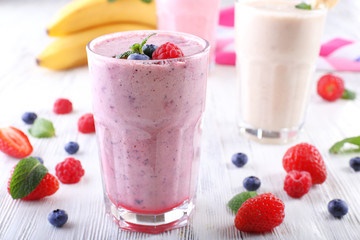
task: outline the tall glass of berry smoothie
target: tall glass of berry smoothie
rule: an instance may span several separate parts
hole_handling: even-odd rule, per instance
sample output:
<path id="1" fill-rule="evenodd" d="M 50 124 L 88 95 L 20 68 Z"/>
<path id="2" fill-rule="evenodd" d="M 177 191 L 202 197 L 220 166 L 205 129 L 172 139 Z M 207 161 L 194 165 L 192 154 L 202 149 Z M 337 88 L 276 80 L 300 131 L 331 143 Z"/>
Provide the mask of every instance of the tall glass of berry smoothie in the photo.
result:
<path id="1" fill-rule="evenodd" d="M 156 0 L 156 9 L 157 13 L 158 29 L 184 32 L 199 36 L 207 40 L 211 44 L 210 55 L 210 61 L 214 62 L 214 56 L 216 40 L 216 29 L 218 25 L 220 4 L 221 0 Z"/>
<path id="2" fill-rule="evenodd" d="M 313 74 L 320 49 L 321 40 L 326 14 L 326 9 L 303 9 L 296 7 L 301 1 L 281 0 L 236 0 L 235 19 L 236 44 L 239 104 L 238 108 L 239 118 L 239 124 L 241 132 L 252 139 L 267 143 L 284 143 L 296 138 L 304 122 L 306 109 L 310 95 Z"/>
<path id="3" fill-rule="evenodd" d="M 200 139 L 202 128 L 202 119 L 205 103 L 208 66 L 209 45 L 206 40 L 189 34 L 163 31 L 134 31 L 116 33 L 99 37 L 91 41 L 87 47 L 89 69 L 92 80 L 93 108 L 102 172 L 106 209 L 121 228 L 129 230 L 153 233 L 158 233 L 185 225 L 194 207 L 200 155 Z M 152 59 L 144 56 L 143 51 L 135 54 L 125 54 L 134 43 L 142 43 L 144 39 L 151 35 L 146 44 L 153 45 L 142 48 Z M 149 53 L 157 47 L 155 53 Z M 166 47 L 162 44 L 170 42 Z"/>

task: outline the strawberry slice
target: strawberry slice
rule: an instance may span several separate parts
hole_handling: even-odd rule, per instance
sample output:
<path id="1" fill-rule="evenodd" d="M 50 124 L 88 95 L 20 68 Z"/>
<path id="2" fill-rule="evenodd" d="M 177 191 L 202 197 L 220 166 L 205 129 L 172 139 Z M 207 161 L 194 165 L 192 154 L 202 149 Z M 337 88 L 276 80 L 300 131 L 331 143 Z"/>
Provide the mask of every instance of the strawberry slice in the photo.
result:
<path id="1" fill-rule="evenodd" d="M 32 153 L 33 149 L 33 148 L 27 136 L 20 130 L 14 127 L 9 126 L 11 127 L 0 128 L 0 151 L 10 156 L 17 158 L 22 158 L 26 157 Z"/>

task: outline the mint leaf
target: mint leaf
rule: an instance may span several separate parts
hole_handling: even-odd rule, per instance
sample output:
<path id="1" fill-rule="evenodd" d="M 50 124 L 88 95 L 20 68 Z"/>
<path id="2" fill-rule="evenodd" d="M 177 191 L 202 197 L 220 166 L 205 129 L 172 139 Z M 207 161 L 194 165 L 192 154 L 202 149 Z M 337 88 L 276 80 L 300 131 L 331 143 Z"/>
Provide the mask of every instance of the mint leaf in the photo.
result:
<path id="1" fill-rule="evenodd" d="M 301 3 L 300 3 L 294 6 L 297 7 L 295 8 L 307 10 L 311 10 L 312 8 L 310 4 L 307 4 L 303 2 Z"/>
<path id="2" fill-rule="evenodd" d="M 142 53 L 142 49 L 140 48 L 140 44 L 138 43 L 133 44 L 130 48 L 134 53 Z"/>
<path id="3" fill-rule="evenodd" d="M 329 150 L 329 152 L 334 154 L 343 153 L 347 153 L 360 152 L 360 136 L 355 137 L 347 138 L 341 141 L 335 143 Z M 354 146 L 351 148 L 346 148 L 343 146 L 347 143 L 351 144 Z"/>
<path id="4" fill-rule="evenodd" d="M 142 44 L 136 43 L 135 43 L 130 47 L 131 51 L 127 51 L 121 54 L 119 54 L 112 57 L 118 59 L 128 58 L 128 56 L 134 53 L 137 53 L 144 54 L 143 50 L 142 49 L 144 45 L 145 45 L 147 41 L 151 36 L 156 35 L 156 33 L 152 33 L 144 39 L 141 43 Z"/>
<path id="5" fill-rule="evenodd" d="M 354 100 L 356 97 L 356 93 L 352 91 L 351 90 L 345 89 L 341 98 L 343 99 L 350 100 Z"/>
<path id="6" fill-rule="evenodd" d="M 32 126 L 29 130 L 29 132 L 33 137 L 40 138 L 46 138 L 51 137 L 55 135 L 55 130 L 51 121 L 41 118 L 37 118 Z"/>
<path id="7" fill-rule="evenodd" d="M 151 3 L 153 1 L 151 0 L 141 0 L 146 3 Z"/>
<path id="8" fill-rule="evenodd" d="M 125 52 L 121 54 L 113 56 L 113 58 L 120 59 L 125 59 L 130 55 L 136 52 L 132 51 L 128 51 L 126 52 Z"/>
<path id="9" fill-rule="evenodd" d="M 19 161 L 14 170 L 10 183 L 10 193 L 13 199 L 20 199 L 30 194 L 39 184 L 48 172 L 47 168 L 36 159 L 32 157 L 28 157 Z"/>
<path id="10" fill-rule="evenodd" d="M 108 2 L 113 2 L 117 0 L 115 0 L 108 0 Z"/>
<path id="11" fill-rule="evenodd" d="M 253 197 L 257 196 L 257 193 L 253 191 L 246 191 L 248 192 L 243 192 L 234 196 L 228 203 L 227 205 L 230 209 L 232 212 L 236 214 L 243 203 L 247 200 Z"/>
<path id="12" fill-rule="evenodd" d="M 151 34 L 143 40 L 140 46 L 141 50 L 141 52 L 144 45 L 145 45 L 147 41 L 151 36 L 156 35 L 156 33 L 153 33 Z"/>

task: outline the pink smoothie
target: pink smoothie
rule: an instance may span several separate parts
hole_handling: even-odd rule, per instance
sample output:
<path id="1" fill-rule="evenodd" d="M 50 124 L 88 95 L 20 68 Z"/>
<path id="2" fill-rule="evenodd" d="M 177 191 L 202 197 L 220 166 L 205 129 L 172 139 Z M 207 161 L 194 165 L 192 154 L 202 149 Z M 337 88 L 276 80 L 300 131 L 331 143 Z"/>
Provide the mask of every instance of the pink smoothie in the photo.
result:
<path id="1" fill-rule="evenodd" d="M 114 205 L 139 213 L 162 213 L 180 205 L 187 200 L 191 201 L 195 191 L 199 164 L 201 125 L 205 102 L 208 58 L 208 54 L 200 54 L 208 50 L 206 42 L 190 36 L 182 34 L 159 32 L 148 40 L 149 44 L 161 45 L 166 42 L 171 42 L 180 47 L 185 54 L 184 58 L 161 61 L 153 60 L 136 60 L 116 59 L 111 57 L 129 50 L 129 46 L 136 42 L 140 42 L 154 31 L 118 33 L 101 37 L 90 43 L 89 68 L 93 83 L 93 109 L 95 121 L 104 181 L 107 195 Z"/>
<path id="2" fill-rule="evenodd" d="M 210 55 L 210 59 L 213 60 L 214 56 L 216 40 L 216 29 L 218 24 L 220 4 L 221 0 L 156 0 L 156 5 L 158 24 L 158 29 L 184 32 L 199 36 L 209 41 L 211 46 Z"/>

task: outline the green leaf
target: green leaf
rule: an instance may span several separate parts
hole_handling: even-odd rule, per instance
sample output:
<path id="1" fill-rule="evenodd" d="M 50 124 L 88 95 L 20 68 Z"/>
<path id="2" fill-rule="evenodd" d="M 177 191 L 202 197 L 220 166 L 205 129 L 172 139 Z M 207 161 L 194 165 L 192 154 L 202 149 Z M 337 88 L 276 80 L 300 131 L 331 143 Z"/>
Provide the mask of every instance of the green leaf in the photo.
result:
<path id="1" fill-rule="evenodd" d="M 46 138 L 51 137 L 55 135 L 55 130 L 53 125 L 51 121 L 41 118 L 37 118 L 32 126 L 29 130 L 29 132 L 33 137 L 40 138 Z"/>
<path id="2" fill-rule="evenodd" d="M 130 54 L 137 53 L 144 54 L 142 48 L 146 43 L 149 38 L 154 35 L 156 35 L 156 33 L 152 33 L 144 39 L 141 43 L 142 44 L 136 43 L 135 43 L 130 47 L 131 51 L 124 52 L 124 53 L 113 56 L 113 58 L 120 59 L 126 59 Z"/>
<path id="3" fill-rule="evenodd" d="M 341 141 L 335 143 L 329 150 L 329 152 L 334 154 L 343 153 L 347 153 L 360 152 L 360 136 L 355 137 L 347 138 Z M 347 143 L 352 145 L 352 148 L 345 148 L 345 144 Z"/>
<path id="4" fill-rule="evenodd" d="M 248 192 L 243 192 L 236 195 L 229 201 L 227 205 L 230 209 L 232 212 L 236 214 L 243 203 L 247 200 L 253 197 L 257 196 L 257 193 L 253 191 L 246 191 Z"/>
<path id="5" fill-rule="evenodd" d="M 298 4 L 295 6 L 295 7 L 299 9 L 309 10 L 313 9 L 312 8 L 310 4 L 307 4 L 303 2 Z"/>
<path id="6" fill-rule="evenodd" d="M 156 35 L 156 33 L 153 33 L 151 34 L 143 40 L 140 46 L 141 51 L 143 54 L 142 49 L 143 47 L 146 43 L 148 39 L 152 36 Z"/>
<path id="7" fill-rule="evenodd" d="M 356 93 L 350 90 L 346 89 L 345 90 L 341 98 L 343 99 L 350 100 L 354 100 L 356 97 Z"/>
<path id="8" fill-rule="evenodd" d="M 108 2 L 113 2 L 117 0 L 115 0 L 108 0 Z"/>
<path id="9" fill-rule="evenodd" d="M 19 161 L 14 170 L 10 183 L 10 193 L 13 199 L 20 199 L 30 194 L 39 184 L 48 172 L 47 168 L 36 159 L 32 157 L 28 157 Z"/>
<path id="10" fill-rule="evenodd" d="M 136 52 L 132 51 L 127 51 L 123 53 L 118 55 L 113 56 L 113 58 L 120 59 L 125 59 L 130 55 Z"/>
<path id="11" fill-rule="evenodd" d="M 151 0 L 140 0 L 146 3 L 151 3 L 153 1 Z"/>
<path id="12" fill-rule="evenodd" d="M 141 53 L 142 51 L 141 47 L 140 49 L 140 44 L 138 43 L 133 44 L 130 48 L 130 49 L 136 53 Z"/>

